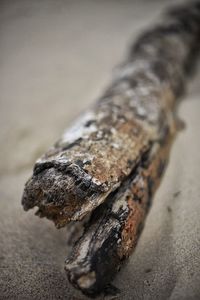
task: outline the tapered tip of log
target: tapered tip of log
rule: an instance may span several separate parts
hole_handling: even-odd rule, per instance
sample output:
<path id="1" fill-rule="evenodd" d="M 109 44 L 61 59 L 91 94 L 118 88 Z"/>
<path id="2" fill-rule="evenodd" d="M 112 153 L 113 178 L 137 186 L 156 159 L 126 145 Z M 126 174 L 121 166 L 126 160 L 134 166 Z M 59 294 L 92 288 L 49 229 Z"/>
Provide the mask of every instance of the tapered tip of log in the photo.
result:
<path id="1" fill-rule="evenodd" d="M 104 250 L 103 246 L 93 252 L 95 253 L 88 253 L 86 257 L 82 257 L 87 250 L 88 249 L 81 248 L 79 254 L 73 258 L 69 258 L 65 263 L 65 270 L 67 274 L 68 279 L 72 285 L 76 288 L 80 290 L 87 295 L 94 296 L 98 294 L 104 290 L 113 277 L 116 272 L 118 271 L 119 267 L 119 259 L 115 252 L 115 248 L 113 252 L 115 253 L 114 257 L 109 255 L 106 250 L 112 251 L 110 246 L 108 245 Z M 82 246 L 88 246 L 87 243 L 83 243 Z M 104 254 L 107 254 L 107 257 L 105 258 Z M 109 243 L 114 247 L 112 242 Z M 98 245 L 95 246 L 98 248 Z"/>
<path id="2" fill-rule="evenodd" d="M 107 187 L 104 185 L 97 182 L 89 175 L 77 165 L 73 164 L 61 164 L 53 162 L 43 163 L 36 164 L 33 175 L 26 183 L 22 199 L 22 204 L 25 211 L 29 210 L 36 206 L 38 207 L 37 215 L 41 217 L 46 217 L 54 222 L 57 228 L 65 226 L 70 221 L 75 221 L 80 220 L 103 201 L 107 194 Z"/>
<path id="3" fill-rule="evenodd" d="M 87 268 L 85 268 L 83 267 L 81 271 L 80 269 L 80 265 L 76 267 L 72 268 L 67 264 L 66 264 L 65 268 L 69 280 L 74 286 L 75 287 L 79 289 L 84 293 L 88 295 L 96 295 L 94 294 L 98 293 L 99 289 L 97 286 L 97 279 L 96 272 L 94 271 L 88 272 Z"/>
<path id="4" fill-rule="evenodd" d="M 113 277 L 115 273 L 119 270 L 121 258 L 118 254 L 118 247 L 121 240 L 121 225 L 120 221 L 111 215 L 112 208 L 104 203 L 102 206 L 95 210 L 85 228 L 85 232 L 75 244 L 71 253 L 65 264 L 65 268 L 69 281 L 77 288 L 87 295 L 94 296 L 104 290 Z"/>

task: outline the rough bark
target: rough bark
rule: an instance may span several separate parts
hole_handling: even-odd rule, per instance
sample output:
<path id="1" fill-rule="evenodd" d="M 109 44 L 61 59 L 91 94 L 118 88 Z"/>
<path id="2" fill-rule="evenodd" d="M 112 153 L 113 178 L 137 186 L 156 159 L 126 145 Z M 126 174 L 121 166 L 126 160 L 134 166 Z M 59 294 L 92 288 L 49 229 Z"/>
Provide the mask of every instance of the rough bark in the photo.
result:
<path id="1" fill-rule="evenodd" d="M 65 269 L 67 272 L 70 282 L 84 293 L 90 295 L 94 295 L 102 291 L 111 280 L 119 269 L 124 260 L 129 256 L 136 245 L 139 236 L 143 227 L 144 221 L 154 193 L 160 182 L 160 180 L 167 164 L 169 150 L 171 145 L 172 137 L 168 135 L 164 144 L 157 143 L 142 163 L 138 165 L 136 170 L 130 176 L 118 189 L 108 197 L 106 202 L 93 212 L 90 219 L 86 225 L 84 234 L 77 240 L 69 258 L 66 262 Z"/>
<path id="2" fill-rule="evenodd" d="M 58 227 L 64 226 L 68 222 L 72 220 L 80 220 L 104 201 L 109 194 L 113 191 L 126 179 L 154 142 L 161 138 L 164 131 L 174 128 L 174 107 L 176 98 L 183 90 L 185 83 L 185 76 L 193 61 L 192 59 L 197 46 L 199 35 L 199 10 L 198 5 L 172 11 L 161 24 L 143 34 L 131 49 L 129 57 L 119 68 L 111 85 L 93 107 L 81 118 L 77 120 L 72 128 L 67 130 L 61 139 L 40 159 L 36 163 L 33 175 L 26 185 L 22 201 L 25 211 L 35 206 L 39 207 L 38 215 L 52 219 Z"/>
<path id="3" fill-rule="evenodd" d="M 199 48 L 200 34 L 200 6 L 198 2 L 170 10 L 163 18 L 162 22 L 141 35 L 131 49 L 127 58 L 117 70 L 111 84 L 96 103 L 80 118 L 73 125 L 53 147 L 36 162 L 32 176 L 26 184 L 22 201 L 25 210 L 38 206 L 38 215 L 53 220 L 57 227 L 65 226 L 69 221 L 78 221 L 90 213 L 94 212 L 85 227 L 85 232 L 75 245 L 72 254 L 66 264 L 69 280 L 86 294 L 94 294 L 100 292 L 115 274 L 122 262 L 130 253 L 136 242 L 153 194 L 160 181 L 162 174 L 168 160 L 169 147 L 176 132 L 177 124 L 176 109 L 179 97 L 184 91 L 187 77 L 193 69 Z"/>

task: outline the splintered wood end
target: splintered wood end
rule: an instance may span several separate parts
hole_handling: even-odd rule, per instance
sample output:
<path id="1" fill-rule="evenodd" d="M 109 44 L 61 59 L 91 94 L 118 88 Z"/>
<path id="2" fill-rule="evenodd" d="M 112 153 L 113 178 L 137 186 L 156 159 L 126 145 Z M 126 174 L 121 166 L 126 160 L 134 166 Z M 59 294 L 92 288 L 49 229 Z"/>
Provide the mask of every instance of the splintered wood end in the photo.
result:
<path id="1" fill-rule="evenodd" d="M 57 228 L 65 226 L 69 221 L 76 220 L 80 220 L 95 207 L 101 203 L 106 196 L 107 186 L 94 181 L 93 178 L 83 171 L 79 166 L 72 164 L 67 165 L 59 164 L 53 164 L 36 165 L 33 176 L 27 182 L 23 193 L 22 204 L 25 210 L 28 210 L 36 206 L 40 209 L 35 213 L 40 217 L 46 217 L 54 222 Z"/>

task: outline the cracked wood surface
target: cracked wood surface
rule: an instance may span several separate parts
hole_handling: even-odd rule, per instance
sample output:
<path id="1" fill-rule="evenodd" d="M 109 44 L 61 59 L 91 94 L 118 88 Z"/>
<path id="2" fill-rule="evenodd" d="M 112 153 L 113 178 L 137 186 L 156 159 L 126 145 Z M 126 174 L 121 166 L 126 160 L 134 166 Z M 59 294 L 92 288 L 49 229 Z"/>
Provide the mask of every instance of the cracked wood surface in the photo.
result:
<path id="1" fill-rule="evenodd" d="M 173 10 L 167 14 L 162 22 L 142 35 L 133 46 L 127 59 L 118 69 L 112 83 L 93 107 L 80 118 L 74 124 L 52 148 L 36 162 L 33 176 L 26 184 L 22 202 L 25 211 L 38 205 L 39 209 L 37 214 L 42 217 L 46 217 L 54 221 L 57 227 L 62 227 L 70 221 L 80 220 L 104 201 L 108 195 L 118 187 L 123 182 L 151 148 L 155 141 L 165 139 L 166 132 L 175 130 L 175 105 L 177 96 L 181 94 L 185 85 L 185 78 L 188 70 L 192 69 L 193 59 L 198 48 L 199 36 L 199 8 L 197 4 Z"/>
<path id="2" fill-rule="evenodd" d="M 33 162 L 51 144 L 70 121 L 90 103 L 92 98 L 99 94 L 107 80 L 109 72 L 123 54 L 126 43 L 151 23 L 163 8 L 174 1 L 126 1 L 122 4 L 115 1 L 98 2 L 92 1 L 67 1 L 63 3 L 56 1 L 17 1 L 1 3 L 0 17 L 1 25 L 1 79 L 0 84 L 1 88 L 0 133 L 1 146 L 0 191 L 1 196 L 0 207 L 0 247 L 1 251 L 0 262 L 0 298 L 5 299 L 88 299 L 70 286 L 63 270 L 63 263 L 68 251 L 66 241 L 66 228 L 57 231 L 51 222 L 35 218 L 32 211 L 24 213 L 20 206 L 20 199 L 24 182 L 30 175 Z M 188 126 L 179 134 L 173 147 L 168 168 L 161 187 L 157 192 L 143 231 L 134 253 L 113 282 L 121 290 L 116 299 L 181 299 L 198 299 L 200 294 L 199 285 L 199 246 L 198 242 L 199 224 L 199 103 L 199 77 L 192 82 L 189 93 L 180 106 L 179 113 Z M 104 295 L 97 298 L 105 299 Z"/>
<path id="3" fill-rule="evenodd" d="M 88 295 L 92 295 L 97 294 L 103 290 L 108 285 L 115 275 L 120 269 L 122 264 L 129 256 L 135 247 L 144 224 L 145 217 L 151 204 L 151 200 L 159 184 L 168 161 L 169 152 L 173 136 L 169 134 L 164 143 L 155 145 L 155 148 L 145 161 L 143 161 L 135 171 L 131 175 L 120 187 L 117 192 L 110 195 L 106 201 L 92 213 L 90 220 L 86 223 L 84 232 L 72 248 L 71 253 L 65 264 L 65 269 L 67 272 L 70 282 L 84 293 Z"/>
<path id="4" fill-rule="evenodd" d="M 167 13 L 162 22 L 146 32 L 138 39 L 131 49 L 129 56 L 118 69 L 112 83 L 92 108 L 79 119 L 74 124 L 53 147 L 36 162 L 32 178 L 26 184 L 22 202 L 25 210 L 38 206 L 37 216 L 50 218 L 58 228 L 64 226 L 70 221 L 82 220 L 85 215 L 94 211 L 86 225 L 82 237 L 78 239 L 72 251 L 72 255 L 66 263 L 66 268 L 70 282 L 84 293 L 90 295 L 94 295 L 101 292 L 111 280 L 119 269 L 123 260 L 129 256 L 136 243 L 149 206 L 155 189 L 160 181 L 168 159 L 169 140 L 174 136 L 178 122 L 176 115 L 177 98 L 181 95 L 186 84 L 187 75 L 191 73 L 195 61 L 195 57 L 199 50 L 200 24 L 200 6 L 197 2 L 190 5 L 174 8 Z M 104 200 L 105 204 L 96 209 Z M 141 182 L 144 187 L 141 192 Z"/>

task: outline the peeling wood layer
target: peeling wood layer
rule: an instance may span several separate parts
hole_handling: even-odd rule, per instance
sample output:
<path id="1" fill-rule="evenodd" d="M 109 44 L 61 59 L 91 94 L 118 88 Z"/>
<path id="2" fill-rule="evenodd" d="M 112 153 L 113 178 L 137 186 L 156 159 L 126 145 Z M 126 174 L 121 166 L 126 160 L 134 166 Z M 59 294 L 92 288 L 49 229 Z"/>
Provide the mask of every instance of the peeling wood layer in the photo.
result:
<path id="1" fill-rule="evenodd" d="M 111 84 L 100 98 L 81 118 L 77 119 L 72 127 L 66 131 L 61 139 L 41 158 L 36 163 L 32 177 L 26 184 L 22 202 L 25 210 L 38 206 L 38 215 L 53 220 L 57 227 L 61 227 L 70 221 L 80 220 L 104 201 L 108 195 L 118 187 L 130 174 L 146 151 L 150 149 L 155 141 L 165 138 L 165 131 L 174 131 L 175 123 L 174 111 L 177 96 L 183 91 L 186 72 L 192 64 L 192 56 L 198 44 L 199 32 L 197 16 L 199 12 L 193 6 L 190 10 L 172 11 L 166 16 L 164 22 L 142 35 L 131 49 L 129 56 L 116 72 Z"/>
<path id="2" fill-rule="evenodd" d="M 95 294 L 100 292 L 111 280 L 119 269 L 124 260 L 129 256 L 136 245 L 139 236 L 143 227 L 144 221 L 150 205 L 152 197 L 160 182 L 168 161 L 168 156 L 172 140 L 172 136 L 167 135 L 165 144 L 157 144 L 155 150 L 148 154 L 147 158 L 142 164 L 138 165 L 137 169 L 132 173 L 130 178 L 122 184 L 114 194 L 109 196 L 107 201 L 94 211 L 85 227 L 85 231 L 82 236 L 78 239 L 65 266 L 70 282 L 77 288 L 81 289 L 83 293 L 90 294 Z"/>
<path id="3" fill-rule="evenodd" d="M 194 68 L 200 44 L 200 2 L 193 2 L 187 5 L 175 8 L 166 13 L 161 22 L 141 35 L 131 48 L 127 57 L 124 61 L 116 70 L 111 83 L 102 95 L 82 117 L 78 118 L 49 151 L 40 158 L 35 164 L 32 177 L 28 181 L 25 186 L 22 203 L 25 210 L 38 206 L 37 215 L 51 219 L 59 229 L 71 221 L 79 221 L 88 216 L 89 220 L 85 222 L 83 233 L 74 245 L 72 253 L 65 266 L 70 282 L 84 293 L 91 295 L 98 293 L 103 290 L 119 269 L 123 261 L 128 257 L 135 246 L 143 225 L 152 198 L 159 184 L 168 160 L 171 142 L 175 135 L 178 127 L 176 112 L 179 97 L 184 93 L 186 81 Z"/>

